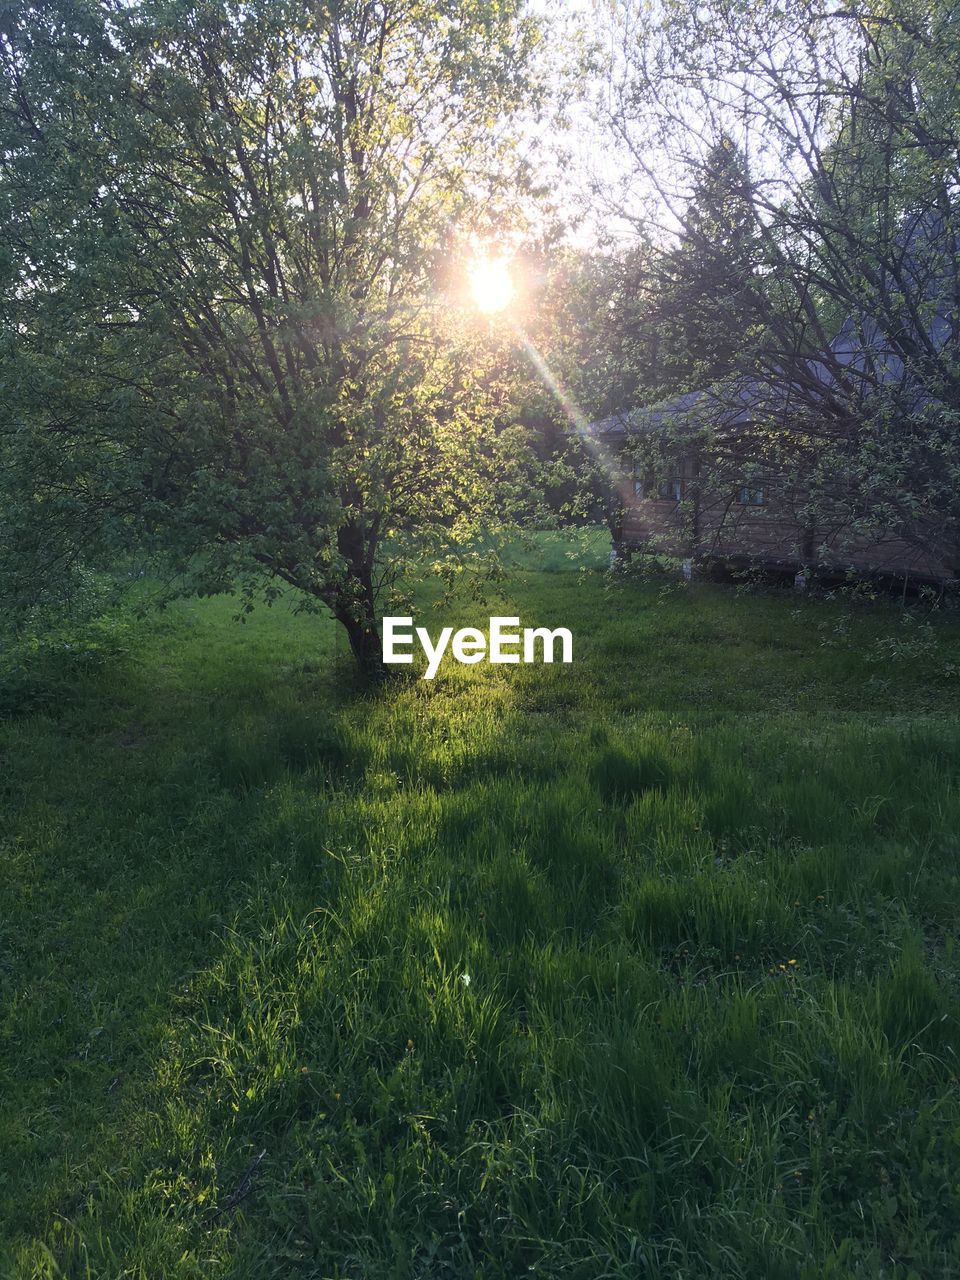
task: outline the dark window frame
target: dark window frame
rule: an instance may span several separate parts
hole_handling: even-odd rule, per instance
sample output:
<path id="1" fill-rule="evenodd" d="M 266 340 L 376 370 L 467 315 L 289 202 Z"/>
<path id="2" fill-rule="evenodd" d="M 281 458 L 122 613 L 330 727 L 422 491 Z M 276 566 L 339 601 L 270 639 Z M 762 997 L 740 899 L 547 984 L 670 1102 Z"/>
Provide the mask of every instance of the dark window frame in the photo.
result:
<path id="1" fill-rule="evenodd" d="M 745 483 L 740 485 L 737 496 L 737 501 L 740 506 L 762 507 L 767 505 L 767 494 L 766 487 L 763 483 L 757 484 Z"/>

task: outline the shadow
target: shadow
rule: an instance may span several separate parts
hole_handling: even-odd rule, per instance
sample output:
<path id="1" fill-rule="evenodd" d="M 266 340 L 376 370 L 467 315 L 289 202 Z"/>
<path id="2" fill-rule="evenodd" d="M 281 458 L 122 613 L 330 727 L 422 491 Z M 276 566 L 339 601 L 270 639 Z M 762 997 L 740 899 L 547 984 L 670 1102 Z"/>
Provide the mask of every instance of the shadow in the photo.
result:
<path id="1" fill-rule="evenodd" d="M 573 667 L 443 667 L 435 682 L 404 678 L 367 691 L 350 686 L 330 635 L 282 618 L 236 631 L 214 601 L 179 635 L 150 640 L 120 683 L 94 684 L 58 723 L 35 717 L 4 729 L 12 804 L 0 902 L 0 995 L 10 1012 L 0 1125 L 8 1167 L 24 1173 L 0 1186 L 14 1275 L 148 1274 L 337 1274 L 390 1274 L 415 1259 L 422 1273 L 470 1274 L 481 1257 L 505 1274 L 538 1263 L 537 1240 L 598 1241 L 642 1217 L 650 1239 L 663 1227 L 652 1205 L 708 1204 L 729 1170 L 726 1117 L 706 1131 L 710 1098 L 755 1108 L 757 1078 L 730 1080 L 728 1062 L 782 1091 L 812 1054 L 801 1033 L 845 1043 L 811 985 L 801 1005 L 789 957 L 800 954 L 822 982 L 864 983 L 856 1033 L 901 1036 L 905 1058 L 928 1024 L 952 1028 L 952 1005 L 918 960 L 886 976 L 909 909 L 929 927 L 946 927 L 959 905 L 953 881 L 926 879 L 919 853 L 946 846 L 960 819 L 953 781 L 960 743 L 936 723 L 911 743 L 899 727 L 775 721 L 782 667 L 757 674 L 755 646 L 739 660 L 756 685 L 712 695 L 711 716 L 693 721 L 706 663 L 732 625 L 719 608 L 698 641 L 685 612 L 655 627 L 642 611 L 600 618 L 604 598 L 552 574 L 550 584 L 489 605 L 530 625 L 575 623 Z M 894 1116 L 899 1076 L 884 1066 L 875 1097 Z M 579 625 L 613 633 L 614 647 L 577 650 Z M 655 1198 L 638 1152 L 657 1164 Z M 746 603 L 758 625 L 770 602 Z M 789 1158 L 809 1140 L 802 1124 Z M 546 1169 L 551 1195 L 536 1199 Z"/>

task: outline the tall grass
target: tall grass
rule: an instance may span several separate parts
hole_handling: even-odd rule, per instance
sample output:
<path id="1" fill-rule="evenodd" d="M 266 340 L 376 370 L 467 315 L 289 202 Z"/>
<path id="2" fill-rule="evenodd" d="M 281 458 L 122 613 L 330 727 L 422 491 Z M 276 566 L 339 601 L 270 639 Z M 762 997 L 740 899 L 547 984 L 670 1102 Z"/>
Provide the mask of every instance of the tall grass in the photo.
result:
<path id="1" fill-rule="evenodd" d="M 0 859 L 0 1209 L 2 1273 L 17 1277 L 743 1277 L 960 1276 L 957 918 L 960 736 L 950 670 L 960 648 L 956 624 L 937 623 L 934 642 L 880 667 L 871 657 L 899 624 L 893 608 L 624 585 L 551 567 L 516 571 L 490 610 L 574 629 L 573 667 L 443 667 L 440 676 L 364 695 L 353 690 L 335 631 L 280 606 L 236 627 L 229 600 L 184 606 L 89 671 L 70 670 L 70 699 L 21 705 L 2 729 L 6 814 Z"/>

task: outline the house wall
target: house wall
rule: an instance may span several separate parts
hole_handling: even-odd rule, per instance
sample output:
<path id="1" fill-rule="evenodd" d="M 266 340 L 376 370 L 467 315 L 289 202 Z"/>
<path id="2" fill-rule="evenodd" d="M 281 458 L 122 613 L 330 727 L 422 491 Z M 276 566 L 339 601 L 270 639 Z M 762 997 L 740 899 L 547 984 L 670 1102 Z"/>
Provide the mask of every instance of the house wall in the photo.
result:
<path id="1" fill-rule="evenodd" d="M 715 559 L 786 569 L 806 567 L 913 578 L 937 582 L 956 580 L 952 567 L 899 538 L 872 540 L 854 533 L 841 522 L 810 528 L 801 513 L 803 494 L 797 494 L 793 502 L 768 483 L 762 507 L 739 501 L 739 491 L 713 491 L 686 469 L 681 501 L 656 495 L 630 494 L 634 479 L 620 489 L 623 510 L 619 542 L 625 548 L 644 548 L 683 558 Z"/>

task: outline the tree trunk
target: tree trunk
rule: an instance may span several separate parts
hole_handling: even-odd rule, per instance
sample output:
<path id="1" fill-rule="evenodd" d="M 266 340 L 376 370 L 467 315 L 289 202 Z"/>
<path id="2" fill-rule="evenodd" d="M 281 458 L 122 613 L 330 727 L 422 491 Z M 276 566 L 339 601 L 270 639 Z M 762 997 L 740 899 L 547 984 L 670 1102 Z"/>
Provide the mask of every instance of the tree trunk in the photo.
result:
<path id="1" fill-rule="evenodd" d="M 338 530 L 338 546 L 347 564 L 349 571 L 340 605 L 334 612 L 346 630 L 352 652 L 362 679 L 372 682 L 383 680 L 389 671 L 382 660 L 382 646 L 377 627 L 376 602 L 372 573 L 374 546 L 369 532 L 359 521 L 349 521 Z"/>
<path id="2" fill-rule="evenodd" d="M 387 669 L 383 663 L 381 641 L 373 615 L 365 613 L 359 618 L 353 614 L 337 614 L 338 620 L 344 625 L 353 655 L 362 678 L 371 682 L 383 681 L 387 674 Z"/>

